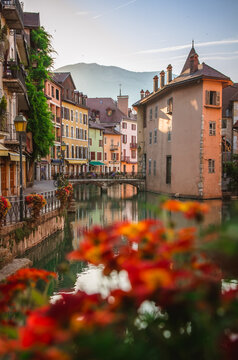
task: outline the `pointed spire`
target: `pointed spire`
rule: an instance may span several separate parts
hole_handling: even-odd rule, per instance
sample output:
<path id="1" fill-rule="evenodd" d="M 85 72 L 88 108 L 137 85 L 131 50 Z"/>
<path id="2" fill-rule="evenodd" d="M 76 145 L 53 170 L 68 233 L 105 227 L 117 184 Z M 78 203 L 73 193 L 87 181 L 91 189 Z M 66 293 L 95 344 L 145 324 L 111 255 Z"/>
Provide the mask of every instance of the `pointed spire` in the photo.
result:
<path id="1" fill-rule="evenodd" d="M 189 53 L 185 63 L 181 72 L 181 74 L 188 69 L 190 69 L 190 57 L 196 54 L 198 56 L 194 47 L 194 40 L 192 40 L 192 47 Z M 199 65 L 199 60 L 198 63 Z"/>

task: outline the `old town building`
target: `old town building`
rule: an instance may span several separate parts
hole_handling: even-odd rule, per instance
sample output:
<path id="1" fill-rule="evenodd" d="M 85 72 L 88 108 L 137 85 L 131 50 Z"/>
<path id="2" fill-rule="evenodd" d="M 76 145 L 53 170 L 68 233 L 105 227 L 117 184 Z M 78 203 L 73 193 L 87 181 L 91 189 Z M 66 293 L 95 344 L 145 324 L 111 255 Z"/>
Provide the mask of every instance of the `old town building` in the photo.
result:
<path id="1" fill-rule="evenodd" d="M 89 124 L 89 161 L 90 159 L 89 166 L 89 171 L 92 171 L 98 173 L 103 173 L 104 171 L 104 146 L 103 141 L 104 127 L 101 125 L 95 122 L 90 121 Z"/>
<path id="2" fill-rule="evenodd" d="M 17 0 L 13 2 L 5 1 L 1 1 L 1 28 L 0 57 L 1 66 L 0 75 L 0 139 L 0 150 L 1 194 L 5 196 L 19 195 L 19 163 L 20 159 L 19 150 L 19 137 L 15 130 L 14 120 L 17 115 L 22 114 L 27 118 L 29 108 L 29 104 L 25 82 L 26 76 L 26 70 L 29 65 L 29 50 L 31 46 L 30 37 L 31 30 L 38 27 L 40 22 L 38 13 L 24 13 L 20 2 Z M 23 134 L 23 188 L 27 183 L 32 181 L 29 169 L 29 161 L 32 151 L 32 139 L 31 134 Z"/>
<path id="3" fill-rule="evenodd" d="M 54 73 L 54 80 L 62 86 L 62 130 L 61 128 L 62 135 L 62 139 L 66 144 L 65 161 L 64 172 L 70 175 L 76 175 L 80 173 L 88 171 L 88 109 L 86 105 L 86 95 L 77 91 L 74 82 L 70 73 L 66 72 L 67 73 Z"/>
<path id="4" fill-rule="evenodd" d="M 133 105 L 138 111 L 138 145 L 139 167 L 146 175 L 146 184 L 147 190 L 186 197 L 205 198 L 220 198 L 222 194 L 221 184 L 222 164 L 221 158 L 222 154 L 221 141 L 222 89 L 232 84 L 228 77 L 204 63 L 200 64 L 193 45 L 181 73 L 177 78 L 172 79 L 172 65 L 167 66 L 167 84 L 165 84 L 165 71 L 160 72 L 160 84 L 158 84 L 158 76 L 154 76 L 153 92 L 145 96 L 142 90 L 141 99 Z"/>

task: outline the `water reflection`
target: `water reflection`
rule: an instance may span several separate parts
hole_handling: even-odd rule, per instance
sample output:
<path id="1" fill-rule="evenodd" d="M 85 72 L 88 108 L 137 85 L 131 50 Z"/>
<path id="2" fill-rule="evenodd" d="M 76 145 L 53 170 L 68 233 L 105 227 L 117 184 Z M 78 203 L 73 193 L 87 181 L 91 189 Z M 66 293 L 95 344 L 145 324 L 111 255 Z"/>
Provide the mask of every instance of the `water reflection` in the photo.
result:
<path id="1" fill-rule="evenodd" d="M 66 219 L 66 226 L 63 232 L 59 233 L 48 239 L 38 247 L 28 252 L 27 256 L 32 259 L 34 267 L 46 269 L 52 271 L 58 271 L 58 265 L 65 261 L 66 254 L 78 247 L 82 239 L 84 230 L 88 230 L 95 225 L 105 226 L 114 222 L 127 220 L 135 222 L 148 217 L 153 218 L 157 216 L 152 209 L 158 207 L 160 195 L 152 193 L 141 193 L 137 194 L 136 188 L 130 185 L 116 185 L 108 189 L 108 194 L 101 194 L 100 188 L 94 185 L 78 186 L 75 190 L 75 195 L 77 211 Z M 71 274 L 62 272 L 59 275 L 59 281 L 57 285 L 56 290 L 71 288 L 78 284 L 82 284 L 85 275 L 86 283 L 94 283 L 90 275 L 98 273 L 99 270 L 88 268 L 87 264 L 78 262 L 69 264 Z M 205 220 L 205 225 L 214 224 L 220 224 L 223 219 L 229 219 L 232 214 L 232 210 L 231 203 L 224 203 L 218 200 L 212 200 L 207 202 L 211 209 Z M 169 220 L 175 222 L 179 227 L 191 225 L 180 213 L 167 214 Z M 77 274 L 82 274 L 78 276 L 77 282 Z"/>

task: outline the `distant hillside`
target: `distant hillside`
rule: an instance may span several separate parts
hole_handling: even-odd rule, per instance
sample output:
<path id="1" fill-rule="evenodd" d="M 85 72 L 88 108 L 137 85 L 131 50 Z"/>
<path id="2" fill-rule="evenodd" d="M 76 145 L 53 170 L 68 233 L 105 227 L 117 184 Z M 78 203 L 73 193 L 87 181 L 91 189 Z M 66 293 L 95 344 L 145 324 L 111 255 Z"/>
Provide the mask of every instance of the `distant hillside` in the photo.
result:
<path id="1" fill-rule="evenodd" d="M 89 97 L 110 97 L 116 100 L 119 93 L 119 84 L 121 84 L 122 90 L 122 95 L 129 95 L 129 103 L 130 105 L 140 99 L 140 89 L 152 91 L 153 85 L 153 77 L 160 72 L 136 72 L 130 71 L 114 66 L 105 66 L 94 63 L 90 64 L 82 63 L 62 67 L 56 70 L 56 72 L 71 72 L 73 79 L 78 90 L 81 91 Z"/>

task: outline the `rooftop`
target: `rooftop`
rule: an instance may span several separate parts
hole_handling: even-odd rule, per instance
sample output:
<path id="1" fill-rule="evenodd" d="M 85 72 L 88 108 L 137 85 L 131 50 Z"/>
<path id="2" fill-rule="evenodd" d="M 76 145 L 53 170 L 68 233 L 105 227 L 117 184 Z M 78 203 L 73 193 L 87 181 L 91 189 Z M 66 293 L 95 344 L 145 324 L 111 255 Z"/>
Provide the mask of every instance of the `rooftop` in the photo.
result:
<path id="1" fill-rule="evenodd" d="M 24 12 L 23 15 L 23 19 L 24 27 L 27 28 L 33 29 L 41 27 L 40 26 L 40 14 L 38 13 L 28 12 Z"/>

